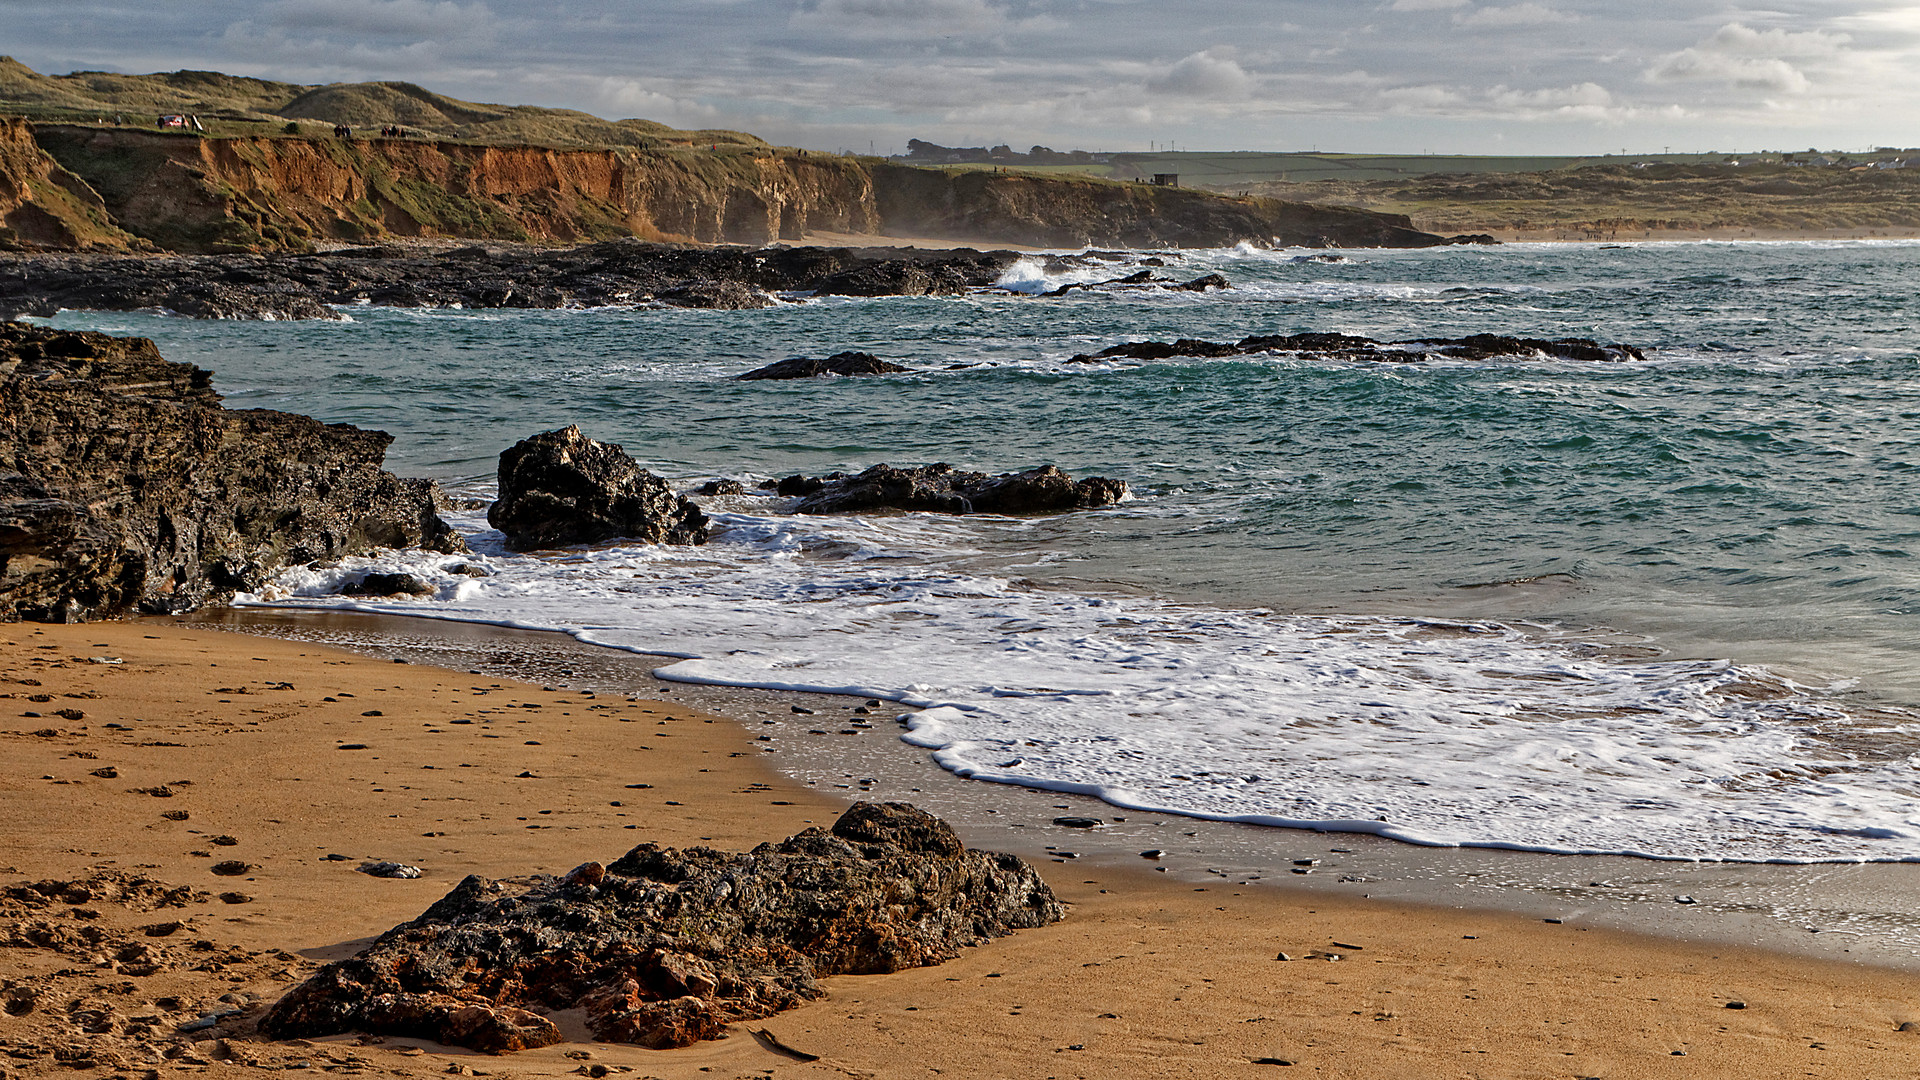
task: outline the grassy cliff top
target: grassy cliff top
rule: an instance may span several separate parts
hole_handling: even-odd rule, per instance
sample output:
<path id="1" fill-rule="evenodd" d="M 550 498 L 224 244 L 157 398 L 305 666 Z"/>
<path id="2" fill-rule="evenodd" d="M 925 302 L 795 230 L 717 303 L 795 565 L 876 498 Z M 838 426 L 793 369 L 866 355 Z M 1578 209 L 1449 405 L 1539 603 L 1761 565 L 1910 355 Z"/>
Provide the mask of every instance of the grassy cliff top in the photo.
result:
<path id="1" fill-rule="evenodd" d="M 129 75 L 99 72 L 44 76 L 10 57 L 0 56 L 0 115 L 17 115 L 43 122 L 90 122 L 120 117 L 133 126 L 151 125 L 160 114 L 189 114 L 227 134 L 250 129 L 258 135 L 280 131 L 288 122 L 368 128 L 398 126 L 417 136 L 503 144 L 656 147 L 713 145 L 764 146 L 764 141 L 750 134 L 723 130 L 684 131 L 646 119 L 609 120 L 574 110 L 469 102 L 442 95 L 407 82 L 344 83 L 313 86 L 198 71 Z"/>

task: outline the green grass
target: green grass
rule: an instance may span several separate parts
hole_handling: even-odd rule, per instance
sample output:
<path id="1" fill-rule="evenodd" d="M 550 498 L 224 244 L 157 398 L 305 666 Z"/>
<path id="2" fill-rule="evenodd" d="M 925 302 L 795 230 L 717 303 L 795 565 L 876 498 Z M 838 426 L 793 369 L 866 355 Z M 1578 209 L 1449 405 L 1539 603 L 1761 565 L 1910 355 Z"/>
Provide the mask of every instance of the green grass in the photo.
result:
<path id="1" fill-rule="evenodd" d="M 302 136 L 328 135 L 335 124 L 351 126 L 362 135 L 386 126 L 400 126 L 412 136 L 496 145 L 650 148 L 734 146 L 765 148 L 765 141 L 745 133 L 722 130 L 683 131 L 645 119 L 609 120 L 573 110 L 467 102 L 400 81 L 312 86 L 193 71 L 139 75 L 81 72 L 60 76 L 42 76 L 9 57 L 0 57 L 0 115 L 18 115 L 40 123 L 113 124 L 117 117 L 125 126 L 151 129 L 160 114 L 186 114 L 198 117 L 208 134 L 217 137 L 282 135 L 287 122 L 299 123 Z"/>
<path id="2" fill-rule="evenodd" d="M 1763 165 L 1656 165 L 1641 169 L 1617 164 L 1523 174 L 1433 175 L 1409 179 L 1254 184 L 1244 190 L 1283 199 L 1350 205 L 1383 212 L 1408 214 L 1420 228 L 1443 232 L 1548 232 L 1589 239 L 1636 238 L 1665 232 L 1814 231 L 1912 231 L 1920 227 L 1920 169 L 1884 170 Z"/>

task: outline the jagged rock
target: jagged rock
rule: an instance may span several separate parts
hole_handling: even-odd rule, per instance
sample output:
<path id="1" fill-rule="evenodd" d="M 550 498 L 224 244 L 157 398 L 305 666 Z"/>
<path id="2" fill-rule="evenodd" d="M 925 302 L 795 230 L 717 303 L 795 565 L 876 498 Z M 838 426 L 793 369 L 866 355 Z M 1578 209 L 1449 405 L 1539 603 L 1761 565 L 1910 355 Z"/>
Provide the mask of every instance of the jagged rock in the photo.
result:
<path id="1" fill-rule="evenodd" d="M 342 595 L 367 596 L 390 596 L 394 595 L 431 596 L 437 591 L 433 585 L 414 575 L 405 573 L 376 573 L 368 573 L 364 578 L 341 589 Z"/>
<path id="2" fill-rule="evenodd" d="M 1643 361 L 1645 357 L 1634 345 L 1606 344 L 1585 338 L 1539 339 L 1482 334 L 1453 339 L 1422 339 L 1385 343 L 1368 338 L 1332 333 L 1302 333 L 1287 335 L 1255 335 L 1233 342 L 1214 342 L 1184 338 L 1173 342 L 1134 342 L 1113 346 L 1096 353 L 1075 355 L 1068 363 L 1090 363 L 1113 359 L 1159 360 L 1174 357 L 1216 358 L 1267 353 L 1288 353 L 1319 359 L 1417 363 L 1436 358 L 1471 360 L 1508 359 L 1539 359 L 1593 362 Z"/>
<path id="3" fill-rule="evenodd" d="M 752 310 L 774 306 L 776 301 L 762 290 L 739 282 L 717 281 L 700 281 L 679 286 L 656 293 L 655 299 L 666 304 L 679 307 L 724 310 Z"/>
<path id="4" fill-rule="evenodd" d="M 1118 502 L 1128 493 L 1125 482 L 1098 477 L 1076 481 L 1049 464 L 1026 472 L 990 476 L 983 473 L 955 470 L 949 465 L 941 463 L 906 470 L 880 463 L 850 478 L 837 474 L 828 478 L 789 477 L 779 482 L 779 493 L 806 495 L 793 512 L 807 514 L 843 513 L 885 508 L 953 513 L 1035 514 L 1104 507 Z"/>
<path id="5" fill-rule="evenodd" d="M 825 358 L 795 357 L 773 363 L 738 376 L 737 380 L 787 380 L 831 375 L 846 376 L 861 376 L 907 372 L 913 369 L 882 360 L 870 354 L 856 351 L 844 351 Z"/>
<path id="6" fill-rule="evenodd" d="M 1210 273 L 1185 282 L 1169 285 L 1168 289 L 1180 291 L 1204 292 L 1210 289 L 1216 289 L 1225 290 L 1233 287 L 1228 279 L 1218 273 Z"/>
<path id="7" fill-rule="evenodd" d="M 149 340 L 0 323 L 0 619 L 78 621 L 136 613 L 179 613 L 263 586 L 281 567 L 383 547 L 426 547 L 447 553 L 465 548 L 436 512 L 438 493 L 431 481 L 401 479 L 379 468 L 391 436 L 282 412 L 223 409 L 206 370 L 163 359 Z"/>
<path id="8" fill-rule="evenodd" d="M 1015 856 L 967 850 L 945 823 L 905 803 L 859 804 L 846 811 L 830 831 L 818 827 L 740 855 L 699 847 L 679 850 L 643 843 L 595 874 L 583 867 L 519 893 L 471 875 L 417 919 L 393 928 L 355 957 L 330 964 L 288 993 L 259 1020 L 269 1038 L 315 1038 L 352 1031 L 423 1038 L 497 1054 L 561 1041 L 552 1022 L 514 1006 L 580 1010 L 595 1038 L 665 1049 L 719 1036 L 726 1023 L 764 1017 L 821 995 L 818 979 L 837 974 L 879 974 L 945 962 L 965 947 L 1062 918 L 1065 911 L 1036 871 Z"/>
<path id="9" fill-rule="evenodd" d="M 703 496 L 724 496 L 744 494 L 746 489 L 740 481 L 726 478 L 717 478 L 703 483 L 696 493 Z"/>
<path id="10" fill-rule="evenodd" d="M 506 535 L 508 548 L 519 551 L 595 542 L 621 537 L 654 543 L 697 544 L 706 543 L 708 518 L 664 480 L 643 469 L 619 446 L 587 438 L 576 425 L 524 439 L 501 454 L 498 469 L 499 497 L 488 510 L 488 522 Z"/>
<path id="11" fill-rule="evenodd" d="M 955 258 L 939 260 L 911 259 L 888 259 L 863 265 L 828 275 L 814 283 L 814 290 L 818 295 L 870 296 L 911 296 L 956 294 L 976 286 L 990 283 L 993 277 L 982 278 L 981 268 L 971 259 Z"/>
<path id="12" fill-rule="evenodd" d="M 908 248 L 705 248 L 624 240 L 562 248 L 465 248 L 435 253 L 359 248 L 318 254 L 177 255 L 157 258 L 77 254 L 0 257 L 0 320 L 26 315 L 51 316 L 63 309 L 108 310 L 164 309 L 195 318 L 342 318 L 330 305 L 371 304 L 396 307 L 539 308 L 631 306 L 651 301 L 684 307 L 757 308 L 775 304 L 769 292 L 838 292 L 853 295 L 948 293 L 990 285 L 1020 257 L 1015 252 L 919 251 Z"/>

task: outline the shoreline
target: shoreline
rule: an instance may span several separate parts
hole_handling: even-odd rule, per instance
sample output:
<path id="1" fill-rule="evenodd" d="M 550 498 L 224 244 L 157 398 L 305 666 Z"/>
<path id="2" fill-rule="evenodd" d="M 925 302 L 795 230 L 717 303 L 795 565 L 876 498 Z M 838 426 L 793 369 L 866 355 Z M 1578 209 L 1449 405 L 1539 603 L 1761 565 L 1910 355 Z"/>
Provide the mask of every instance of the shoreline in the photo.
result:
<path id="1" fill-rule="evenodd" d="M 661 680 L 651 673 L 678 658 L 586 645 L 560 632 L 509 629 L 481 623 L 305 608 L 248 607 L 211 614 L 193 620 L 235 631 L 331 645 L 374 656 L 404 656 L 415 662 L 506 673 L 493 657 L 538 671 L 543 678 L 604 693 L 659 695 L 729 719 L 766 740 L 765 762 L 792 783 L 833 797 L 912 801 L 951 823 L 969 845 L 1013 852 L 1036 862 L 1165 875 L 1171 881 L 1304 891 L 1312 895 L 1501 913 L 1708 945 L 1749 944 L 1792 955 L 1920 972 L 1920 901 L 1900 903 L 1920 878 L 1920 864 L 1896 862 L 1772 863 L 1708 862 L 1467 847 L 1427 847 L 1365 833 L 1325 833 L 1126 810 L 1089 796 L 961 778 L 933 764 L 927 752 L 900 741 L 902 707 L 886 701 L 864 714 L 862 699 L 826 694 L 727 687 Z M 1098 829 L 1062 828 L 1052 820 L 1066 815 L 1101 819 Z M 1147 862 L 1139 852 L 1162 849 L 1164 857 Z"/>
<path id="2" fill-rule="evenodd" d="M 245 890 L 250 901 L 141 914 L 94 900 L 90 924 L 110 930 L 174 918 L 226 960 L 208 971 L 177 964 L 151 977 L 110 956 L 104 965 L 116 1037 L 93 1040 L 100 1056 L 125 1041 L 119 1066 L 182 1075 L 212 1061 L 382 1069 L 396 1075 L 557 1076 L 596 1064 L 662 1078 L 752 1072 L 782 1076 L 926 1076 L 936 1060 L 943 1075 L 1167 1076 L 1227 1070 L 1269 1057 L 1335 1076 L 1434 1075 L 1456 1071 L 1464 1053 L 1509 1075 L 1753 1076 L 1799 1063 L 1894 1073 L 1910 1053 L 1899 1025 L 1920 1023 L 1902 972 L 1723 945 L 1694 944 L 1495 911 L 1462 911 L 1277 886 L 1251 887 L 1087 860 L 1036 863 L 1072 910 L 1066 922 L 987 944 L 945 965 L 886 976 L 833 978 L 827 999 L 753 1025 L 820 1059 L 803 1063 L 771 1052 L 744 1034 L 675 1052 L 576 1042 L 497 1059 L 395 1037 L 262 1043 L 240 1030 L 189 1044 L 181 1057 L 142 1063 L 132 1031 L 150 1011 L 169 1029 L 200 1013 L 266 1003 L 301 975 L 421 911 L 469 871 L 497 877 L 556 872 L 647 840 L 738 849 L 837 817 L 841 798 L 774 774 L 749 730 L 684 707 L 677 691 L 647 699 L 466 673 L 168 620 L 3 628 L 0 655 L 59 701 L 79 693 L 81 721 L 21 718 L 25 687 L 7 685 L 16 768 L 7 780 L 5 864 L 19 880 L 119 869 L 207 891 Z M 107 986 L 71 957 L 18 948 L 4 952 L 7 981 L 36 989 L 40 1007 L 8 1021 L 14 1048 L 50 1044 L 68 993 L 89 1001 Z M 416 862 L 429 872 L 416 882 L 354 874 L 359 858 Z M 495 637 L 492 664 L 522 665 L 528 651 Z M 243 878 L 209 874 L 214 856 L 253 863 Z M 166 936 L 155 941 L 171 959 L 206 951 Z M 17 1061 L 23 1075 L 50 1074 L 52 1060 Z M 1275 962 L 1275 952 L 1345 958 Z M 478 722 L 452 728 L 446 718 L 464 710 Z"/>

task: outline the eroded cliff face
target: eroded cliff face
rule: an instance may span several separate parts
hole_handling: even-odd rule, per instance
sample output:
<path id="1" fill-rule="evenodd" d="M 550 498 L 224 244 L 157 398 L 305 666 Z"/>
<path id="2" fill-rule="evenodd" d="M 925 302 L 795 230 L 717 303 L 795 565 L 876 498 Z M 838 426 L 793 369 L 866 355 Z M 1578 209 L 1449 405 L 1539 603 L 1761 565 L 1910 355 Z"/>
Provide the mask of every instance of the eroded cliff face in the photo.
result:
<path id="1" fill-rule="evenodd" d="M 124 250 L 135 243 L 134 238 L 114 225 L 100 196 L 85 182 L 58 164 L 36 144 L 31 127 L 21 119 L 0 120 L 0 250 Z"/>
<path id="2" fill-rule="evenodd" d="M 827 232 L 1045 246 L 1218 246 L 1243 241 L 1350 246 L 1420 246 L 1441 241 L 1394 215 L 1108 181 L 983 172 L 955 173 L 765 147 L 724 147 L 711 151 L 504 147 L 403 139 L 204 138 L 199 135 L 55 125 L 32 130 L 39 149 L 88 191 L 116 226 L 163 249 L 186 252 L 302 250 L 324 241 L 364 242 L 397 235 L 566 242 L 614 238 L 764 244 Z"/>
<path id="3" fill-rule="evenodd" d="M 883 224 L 892 234 L 960 238 L 976 237 L 1046 246 L 1206 247 L 1230 245 L 1244 240 L 1306 246 L 1389 247 L 1425 246 L 1445 242 L 1441 237 L 1415 230 L 1406 216 L 1253 197 L 1233 197 L 1189 189 L 1083 179 L 978 171 L 952 172 L 879 163 L 873 168 Z"/>
<path id="4" fill-rule="evenodd" d="M 869 232 L 877 225 L 870 176 L 852 160 L 748 149 L 709 153 L 499 147 L 399 139 L 204 138 L 188 134 L 43 125 L 34 133 L 41 148 L 98 190 L 106 208 L 126 229 L 170 250 L 206 252 L 303 248 L 323 240 L 360 241 L 394 235 L 565 242 L 623 237 L 711 242 L 761 243 L 820 230 Z"/>

